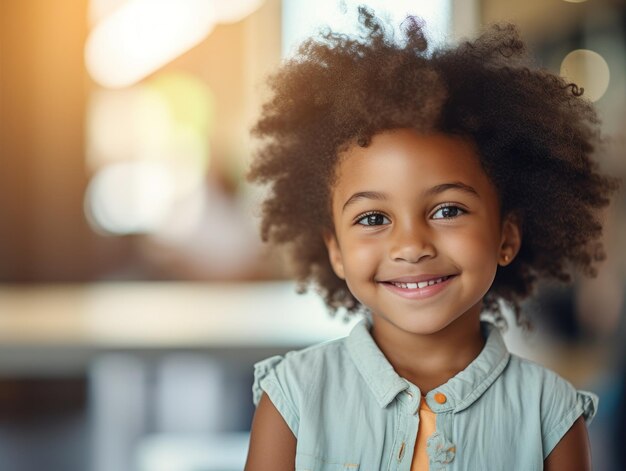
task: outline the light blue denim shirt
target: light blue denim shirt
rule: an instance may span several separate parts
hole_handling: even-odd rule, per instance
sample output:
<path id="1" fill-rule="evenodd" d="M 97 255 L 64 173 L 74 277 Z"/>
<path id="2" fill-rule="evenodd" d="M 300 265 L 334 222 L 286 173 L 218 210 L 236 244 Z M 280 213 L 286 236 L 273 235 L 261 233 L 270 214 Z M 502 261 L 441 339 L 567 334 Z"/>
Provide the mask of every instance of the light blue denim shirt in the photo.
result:
<path id="1" fill-rule="evenodd" d="M 398 375 L 370 335 L 371 322 L 364 317 L 346 337 L 268 358 L 254 365 L 253 401 L 257 406 L 264 390 L 297 438 L 295 470 L 348 470 L 353 471 L 410 470 L 419 423 L 418 409 L 421 392 L 415 385 Z M 498 329 L 492 323 L 482 322 L 480 326 L 487 342 L 478 357 L 464 370 L 426 395 L 426 402 L 436 415 L 436 428 L 427 445 L 431 471 L 446 470 L 508 470 L 530 471 L 543 469 L 543 461 L 580 415 L 589 423 L 595 414 L 598 402 L 596 394 L 579 390 L 555 373 L 537 364 L 509 353 Z"/>

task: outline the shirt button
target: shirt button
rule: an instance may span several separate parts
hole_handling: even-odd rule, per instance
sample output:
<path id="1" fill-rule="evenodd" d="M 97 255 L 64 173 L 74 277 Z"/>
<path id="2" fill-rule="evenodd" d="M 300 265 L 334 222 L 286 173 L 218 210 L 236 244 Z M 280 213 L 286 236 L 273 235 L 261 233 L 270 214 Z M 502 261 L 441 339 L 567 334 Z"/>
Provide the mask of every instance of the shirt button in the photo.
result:
<path id="1" fill-rule="evenodd" d="M 439 392 L 434 395 L 434 399 L 437 403 L 442 404 L 444 404 L 447 400 L 447 396 L 446 398 L 445 394 Z"/>

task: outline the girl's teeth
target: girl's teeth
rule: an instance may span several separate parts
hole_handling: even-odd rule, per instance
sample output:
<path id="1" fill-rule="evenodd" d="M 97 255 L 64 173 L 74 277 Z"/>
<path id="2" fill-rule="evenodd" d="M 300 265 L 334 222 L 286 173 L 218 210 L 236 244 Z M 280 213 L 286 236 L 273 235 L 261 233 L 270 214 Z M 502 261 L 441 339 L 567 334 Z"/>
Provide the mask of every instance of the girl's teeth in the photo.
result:
<path id="1" fill-rule="evenodd" d="M 393 283 L 395 286 L 406 289 L 417 289 L 417 288 L 421 289 L 444 281 L 448 277 L 443 277 L 433 280 L 426 281 L 415 283 Z"/>

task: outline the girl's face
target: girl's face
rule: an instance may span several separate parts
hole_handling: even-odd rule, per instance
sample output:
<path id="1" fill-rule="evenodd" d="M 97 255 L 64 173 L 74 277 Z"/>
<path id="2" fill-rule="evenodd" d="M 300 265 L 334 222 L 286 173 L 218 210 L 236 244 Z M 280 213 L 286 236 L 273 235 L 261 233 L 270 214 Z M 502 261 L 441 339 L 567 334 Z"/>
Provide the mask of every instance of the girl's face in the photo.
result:
<path id="1" fill-rule="evenodd" d="M 442 134 L 421 135 L 410 129 L 397 129 L 375 135 L 368 147 L 353 146 L 342 154 L 337 165 L 337 178 L 332 193 L 332 213 L 336 234 L 326 234 L 325 239 L 333 269 L 340 278 L 344 279 L 353 295 L 373 313 L 375 323 L 382 322 L 416 334 L 431 334 L 446 328 L 468 312 L 479 313 L 484 296 L 493 282 L 498 264 L 509 264 L 519 249 L 520 239 L 519 229 L 511 220 L 501 221 L 497 191 L 482 169 L 475 149 L 469 141 Z"/>

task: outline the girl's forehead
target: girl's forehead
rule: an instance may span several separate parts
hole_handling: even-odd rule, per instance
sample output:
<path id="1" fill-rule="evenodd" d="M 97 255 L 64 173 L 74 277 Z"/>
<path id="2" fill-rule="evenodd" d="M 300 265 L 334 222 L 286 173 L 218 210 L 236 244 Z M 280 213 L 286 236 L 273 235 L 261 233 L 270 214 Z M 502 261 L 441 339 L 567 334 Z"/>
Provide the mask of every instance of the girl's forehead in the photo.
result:
<path id="1" fill-rule="evenodd" d="M 393 179 L 410 179 L 416 185 L 432 183 L 432 180 L 452 178 L 456 179 L 463 178 L 482 183 L 486 183 L 488 179 L 481 165 L 475 144 L 470 139 L 440 133 L 420 134 L 410 129 L 397 129 L 374 135 L 367 147 L 352 145 L 340 154 L 337 165 L 335 186 L 380 182 L 381 186 L 386 183 L 393 185 Z"/>

